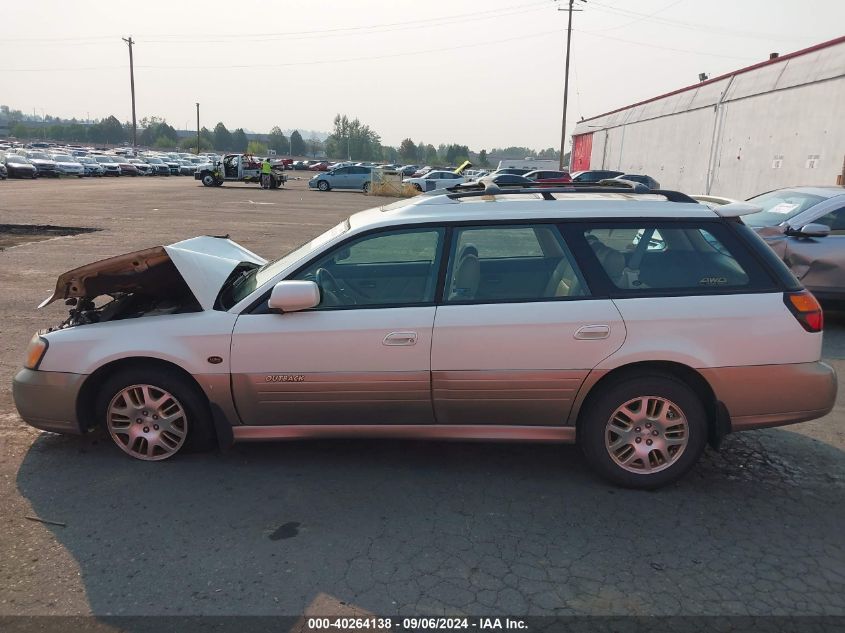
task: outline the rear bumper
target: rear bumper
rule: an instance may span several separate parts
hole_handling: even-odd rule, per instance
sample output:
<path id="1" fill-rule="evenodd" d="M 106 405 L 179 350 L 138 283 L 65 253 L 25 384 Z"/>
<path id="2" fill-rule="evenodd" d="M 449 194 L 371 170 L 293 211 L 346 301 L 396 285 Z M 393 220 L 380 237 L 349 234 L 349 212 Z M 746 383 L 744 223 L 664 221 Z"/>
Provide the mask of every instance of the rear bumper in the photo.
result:
<path id="1" fill-rule="evenodd" d="M 28 424 L 36 428 L 57 433 L 76 434 L 82 433 L 76 412 L 76 400 L 86 375 L 60 372 L 39 371 L 23 369 L 18 372 L 13 381 L 13 397 L 20 416 Z"/>
<path id="2" fill-rule="evenodd" d="M 712 387 L 718 400 L 725 405 L 731 420 L 731 431 L 737 431 L 787 425 L 819 418 L 829 413 L 834 406 L 837 392 L 837 377 L 833 368 L 822 362 L 792 364 L 713 368 L 699 370 Z"/>

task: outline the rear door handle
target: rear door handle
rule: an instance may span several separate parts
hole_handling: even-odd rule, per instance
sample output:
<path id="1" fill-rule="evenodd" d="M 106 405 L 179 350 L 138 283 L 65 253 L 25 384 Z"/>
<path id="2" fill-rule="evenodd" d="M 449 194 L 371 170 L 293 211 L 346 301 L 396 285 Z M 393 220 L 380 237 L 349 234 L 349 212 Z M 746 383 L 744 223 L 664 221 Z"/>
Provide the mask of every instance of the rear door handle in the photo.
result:
<path id="1" fill-rule="evenodd" d="M 610 333 L 610 327 L 606 325 L 586 325 L 578 329 L 574 334 L 574 338 L 580 340 L 596 340 L 608 338 Z"/>
<path id="2" fill-rule="evenodd" d="M 398 332 L 392 332 L 386 335 L 383 341 L 383 345 L 390 346 L 410 346 L 415 345 L 417 338 L 417 333 L 410 331 L 400 331 Z"/>

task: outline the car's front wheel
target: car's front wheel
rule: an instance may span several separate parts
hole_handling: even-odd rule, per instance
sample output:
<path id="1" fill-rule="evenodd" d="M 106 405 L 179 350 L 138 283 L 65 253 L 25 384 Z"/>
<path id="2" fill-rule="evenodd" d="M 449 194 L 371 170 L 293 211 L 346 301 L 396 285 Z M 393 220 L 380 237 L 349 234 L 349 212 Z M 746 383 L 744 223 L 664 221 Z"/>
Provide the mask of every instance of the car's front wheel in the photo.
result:
<path id="1" fill-rule="evenodd" d="M 97 414 L 115 444 L 128 455 L 144 461 L 158 461 L 167 459 L 185 450 L 207 450 L 214 444 L 214 434 L 207 402 L 199 389 L 175 371 L 166 369 L 136 368 L 118 372 L 105 381 L 99 391 L 96 403 Z"/>
<path id="2" fill-rule="evenodd" d="M 661 487 L 681 477 L 697 462 L 705 447 L 708 427 L 705 409 L 698 395 L 687 384 L 668 375 L 655 372 L 639 376 L 631 375 L 599 387 L 599 391 L 591 395 L 579 423 L 579 443 L 592 467 L 607 480 L 623 487 L 649 489 Z"/>
<path id="3" fill-rule="evenodd" d="M 369 194 L 371 186 L 370 182 L 365 182 L 362 189 L 364 194 Z"/>
<path id="4" fill-rule="evenodd" d="M 202 181 L 203 185 L 208 187 L 216 185 L 214 176 L 210 173 L 207 173 L 202 176 Z"/>
<path id="5" fill-rule="evenodd" d="M 329 181 L 321 180 L 318 183 L 318 189 L 321 191 L 325 192 L 330 190 L 330 186 L 328 182 Z"/>

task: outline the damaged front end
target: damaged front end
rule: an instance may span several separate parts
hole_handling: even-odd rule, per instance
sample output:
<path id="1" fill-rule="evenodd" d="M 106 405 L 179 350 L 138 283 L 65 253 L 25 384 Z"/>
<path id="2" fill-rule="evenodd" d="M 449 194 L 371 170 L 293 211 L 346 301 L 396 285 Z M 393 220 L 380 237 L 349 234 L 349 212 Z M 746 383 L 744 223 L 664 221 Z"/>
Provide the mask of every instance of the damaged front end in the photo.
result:
<path id="1" fill-rule="evenodd" d="M 239 268 L 263 265 L 265 260 L 224 237 L 202 236 L 167 246 L 157 246 L 88 264 L 62 274 L 52 295 L 38 306 L 42 308 L 57 300 L 63 300 L 70 309 L 68 317 L 56 329 L 124 319 L 209 310 L 213 308 L 216 297 L 233 272 Z"/>

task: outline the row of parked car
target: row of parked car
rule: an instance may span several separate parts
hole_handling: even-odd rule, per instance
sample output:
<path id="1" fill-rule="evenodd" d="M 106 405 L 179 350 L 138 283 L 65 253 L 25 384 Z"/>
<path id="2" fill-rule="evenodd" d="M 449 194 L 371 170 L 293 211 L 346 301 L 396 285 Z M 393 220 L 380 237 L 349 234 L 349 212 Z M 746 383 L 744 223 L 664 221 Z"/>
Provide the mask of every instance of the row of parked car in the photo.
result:
<path id="1" fill-rule="evenodd" d="M 0 144 L 0 179 L 73 176 L 78 177 L 129 176 L 169 176 L 174 175 L 193 176 L 199 167 L 214 162 L 218 157 L 212 154 L 196 155 L 180 153 L 147 152 L 134 156 L 127 153 L 99 151 L 92 148 L 12 146 Z"/>

